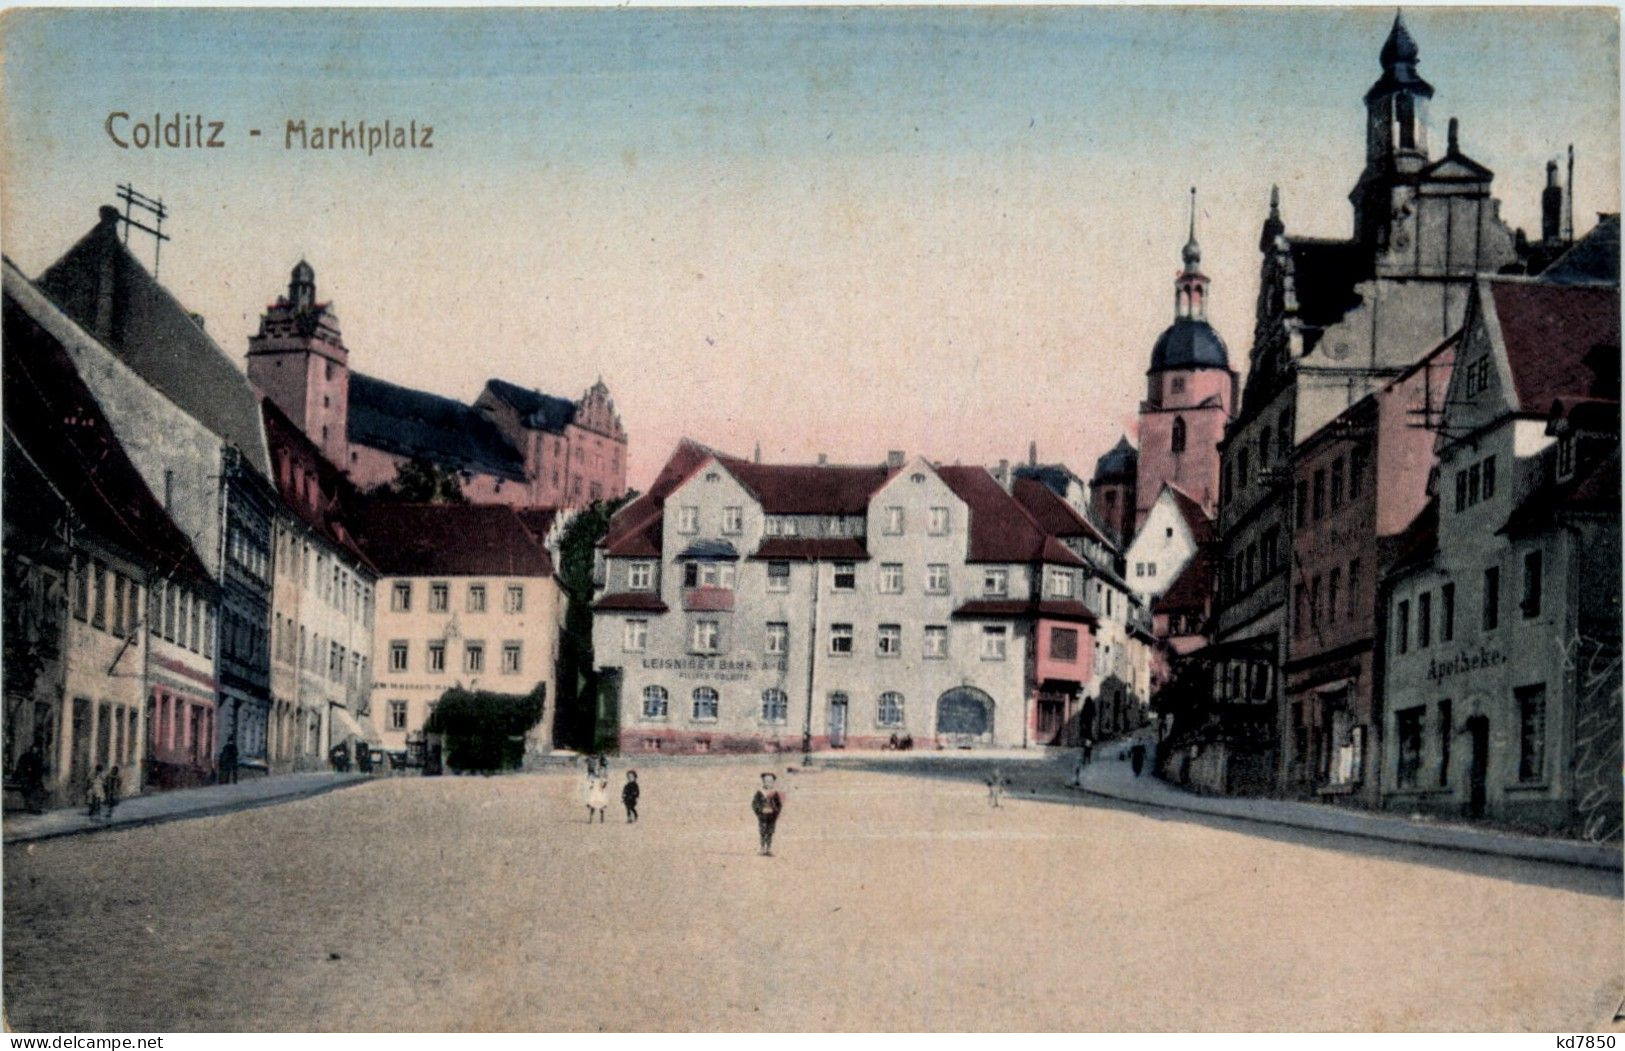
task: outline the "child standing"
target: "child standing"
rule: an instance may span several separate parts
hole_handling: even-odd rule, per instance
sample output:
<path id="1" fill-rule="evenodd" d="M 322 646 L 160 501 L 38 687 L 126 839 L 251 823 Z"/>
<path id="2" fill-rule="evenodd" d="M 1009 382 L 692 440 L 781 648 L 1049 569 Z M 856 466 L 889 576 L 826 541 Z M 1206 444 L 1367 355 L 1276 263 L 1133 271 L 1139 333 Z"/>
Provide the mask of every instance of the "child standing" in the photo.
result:
<path id="1" fill-rule="evenodd" d="M 622 793 L 622 799 L 627 815 L 627 823 L 635 823 L 638 819 L 637 807 L 640 794 L 640 789 L 636 771 L 628 770 Z"/>
<path id="2" fill-rule="evenodd" d="M 599 823 L 605 822 L 605 812 L 607 808 L 607 778 L 595 778 L 590 784 L 588 792 L 587 804 L 589 812 L 588 822 L 591 823 L 596 812 Z"/>
<path id="3" fill-rule="evenodd" d="M 104 774 L 102 766 L 98 763 L 86 787 L 87 816 L 92 819 L 98 819 L 101 813 L 104 787 Z"/>

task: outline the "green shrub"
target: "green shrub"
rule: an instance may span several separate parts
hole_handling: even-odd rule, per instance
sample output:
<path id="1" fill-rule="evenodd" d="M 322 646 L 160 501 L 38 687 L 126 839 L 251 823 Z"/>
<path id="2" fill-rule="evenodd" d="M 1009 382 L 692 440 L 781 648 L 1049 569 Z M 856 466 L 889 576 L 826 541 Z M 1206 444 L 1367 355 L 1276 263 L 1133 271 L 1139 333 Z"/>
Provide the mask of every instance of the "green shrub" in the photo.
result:
<path id="1" fill-rule="evenodd" d="M 541 721 L 546 703 L 546 683 L 539 683 L 528 695 L 517 695 L 455 689 L 446 690 L 425 723 L 425 732 L 443 736 L 445 765 L 455 771 L 489 772 L 518 768 L 523 763 L 526 734 Z"/>

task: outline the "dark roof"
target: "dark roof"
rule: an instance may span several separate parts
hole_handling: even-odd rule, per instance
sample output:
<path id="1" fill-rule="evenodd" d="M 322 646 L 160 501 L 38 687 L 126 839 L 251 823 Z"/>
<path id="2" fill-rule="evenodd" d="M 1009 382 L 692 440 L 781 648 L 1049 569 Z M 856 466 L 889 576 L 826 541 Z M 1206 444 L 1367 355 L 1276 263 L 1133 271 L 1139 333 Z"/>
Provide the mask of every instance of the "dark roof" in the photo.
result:
<path id="1" fill-rule="evenodd" d="M 685 437 L 680 441 L 647 492 L 626 504 L 611 519 L 604 543 L 605 553 L 612 556 L 657 557 L 661 554 L 663 500 L 707 460 L 721 455 L 701 444 Z"/>
<path id="2" fill-rule="evenodd" d="M 1098 482 L 1135 478 L 1137 471 L 1137 451 L 1125 436 L 1121 436 L 1118 443 L 1110 450 L 1096 461 L 1093 481 Z"/>
<path id="3" fill-rule="evenodd" d="M 1075 475 L 1063 464 L 1022 464 L 1013 468 L 1013 476 L 1017 478 L 1026 478 L 1036 480 L 1063 498 L 1068 491 Z"/>
<path id="4" fill-rule="evenodd" d="M 1206 611 L 1211 601 L 1215 562 L 1211 546 L 1202 545 L 1187 562 L 1180 573 L 1164 592 L 1153 600 L 1151 607 L 1154 612 L 1167 612 L 1197 610 Z"/>
<path id="5" fill-rule="evenodd" d="M 146 271 L 118 239 L 118 211 L 104 206 L 99 224 L 44 272 L 35 284 L 66 314 L 117 355 L 141 377 L 226 442 L 238 448 L 251 466 L 268 478 L 270 467 L 257 399 L 245 375 L 174 297 Z"/>
<path id="6" fill-rule="evenodd" d="M 1620 217 L 1617 212 L 1600 216 L 1596 226 L 1540 274 L 1540 281 L 1557 284 L 1579 284 L 1598 283 L 1619 285 L 1621 273 Z"/>
<path id="7" fill-rule="evenodd" d="M 1621 428 L 1620 401 L 1608 398 L 1581 396 L 1559 398 L 1554 401 L 1548 415 L 1548 434 L 1559 434 L 1574 431 L 1590 433 L 1609 433 L 1618 434 Z"/>
<path id="8" fill-rule="evenodd" d="M 702 561 L 737 561 L 740 557 L 737 548 L 729 541 L 721 539 L 697 539 L 691 543 L 678 555 L 679 559 Z"/>
<path id="9" fill-rule="evenodd" d="M 1618 383 L 1620 339 L 1619 318 L 1619 289 L 1615 287 L 1546 284 L 1530 280 L 1502 279 L 1487 281 L 1515 387 L 1515 411 L 1546 413 L 1554 400 L 1567 395 L 1594 395 L 1611 382 L 1592 366 L 1612 364 L 1612 384 Z"/>
<path id="10" fill-rule="evenodd" d="M 1073 621 L 1093 626 L 1098 623 L 1097 618 L 1083 603 L 1074 600 L 983 599 L 965 602 L 953 611 L 953 617 L 964 619 L 994 619 L 1042 617 L 1048 619 Z"/>
<path id="11" fill-rule="evenodd" d="M 407 457 L 419 457 L 455 470 L 472 470 L 522 482 L 525 478 L 523 458 L 490 420 L 477 410 L 457 401 L 352 372 L 349 379 L 348 438 L 350 442 Z"/>
<path id="12" fill-rule="evenodd" d="M 1017 477 L 1011 493 L 1046 533 L 1059 538 L 1081 537 L 1103 544 L 1110 544 L 1086 517 L 1049 487 L 1034 479 Z"/>
<path id="13" fill-rule="evenodd" d="M 171 519 L 121 445 L 100 406 L 80 376 L 66 350 L 8 295 L 4 303 L 3 407 L 5 428 L 22 454 L 6 458 L 7 498 L 23 501 L 8 508 L 8 517 L 35 519 L 33 524 L 46 529 L 45 508 L 23 498 L 14 486 L 24 465 L 30 465 L 89 531 L 105 543 L 144 563 L 162 577 L 177 576 L 207 587 L 213 580 L 188 538 Z"/>
<path id="14" fill-rule="evenodd" d="M 404 504 L 373 501 L 361 505 L 351 517 L 359 544 L 382 575 L 391 576 L 552 576 L 553 568 L 550 556 L 512 508 L 505 505 L 441 504 Z"/>
<path id="15" fill-rule="evenodd" d="M 1392 556 L 1389 560 L 1388 573 L 1395 573 L 1429 562 L 1437 551 L 1439 518 L 1437 496 L 1435 496 L 1395 538 L 1392 544 Z"/>
<path id="16" fill-rule="evenodd" d="M 348 510 L 359 497 L 347 478 L 325 457 L 317 446 L 268 398 L 262 404 L 266 434 L 274 466 L 272 478 L 285 506 L 316 533 L 365 564 L 371 564 L 356 542 L 346 518 Z M 303 484 L 307 471 L 316 477 L 315 491 L 307 493 Z M 293 469 L 286 471 L 282 468 L 285 459 Z"/>
<path id="17" fill-rule="evenodd" d="M 1087 565 L 1085 561 L 1044 531 L 1016 499 L 1006 492 L 984 467 L 938 466 L 937 472 L 944 482 L 968 506 L 970 513 L 970 537 L 967 562 L 1050 562 L 1066 565 Z"/>
<path id="18" fill-rule="evenodd" d="M 1194 540 L 1198 545 L 1210 543 L 1218 538 L 1212 519 L 1204 510 L 1199 503 L 1177 486 L 1171 483 L 1164 483 L 1164 487 L 1170 492 L 1175 505 L 1191 532 Z"/>
<path id="19" fill-rule="evenodd" d="M 593 610 L 663 613 L 668 611 L 668 607 L 654 592 L 621 592 L 603 595 L 594 605 Z"/>
<path id="20" fill-rule="evenodd" d="M 559 513 L 558 509 L 538 507 L 527 507 L 516 510 L 520 518 L 538 541 L 545 541 Z"/>
<path id="21" fill-rule="evenodd" d="M 1424 97 L 1431 97 L 1434 89 L 1415 71 L 1420 51 L 1397 12 L 1390 32 L 1378 56 L 1384 72 L 1366 95 L 1367 101 L 1400 89 L 1408 90 Z"/>
<path id="22" fill-rule="evenodd" d="M 534 390 L 526 389 L 500 379 L 489 379 L 485 388 L 498 398 L 514 408 L 520 417 L 521 424 L 529 428 L 561 433 L 574 419 L 576 406 L 574 402 Z"/>
<path id="23" fill-rule="evenodd" d="M 767 514 L 810 514 L 853 515 L 866 513 L 872 495 L 889 480 L 894 471 L 883 465 L 875 466 L 766 465 L 741 460 L 723 459 L 724 465 L 757 500 Z"/>
<path id="24" fill-rule="evenodd" d="M 813 561 L 864 561 L 869 559 L 869 554 L 862 541 L 855 538 L 817 538 L 777 537 L 763 539 L 757 549 L 750 557 L 756 560 Z"/>
<path id="25" fill-rule="evenodd" d="M 1154 345 L 1148 374 L 1177 369 L 1200 369 L 1204 368 L 1229 369 L 1228 351 L 1222 339 L 1208 322 L 1199 319 L 1180 317 L 1162 333 Z"/>
<path id="26" fill-rule="evenodd" d="M 1620 449 L 1616 444 L 1607 457 L 1602 457 L 1564 482 L 1549 480 L 1530 493 L 1511 514 L 1500 533 L 1522 533 L 1542 527 L 1563 514 L 1602 514 L 1618 519 L 1621 514 L 1621 466 Z"/>

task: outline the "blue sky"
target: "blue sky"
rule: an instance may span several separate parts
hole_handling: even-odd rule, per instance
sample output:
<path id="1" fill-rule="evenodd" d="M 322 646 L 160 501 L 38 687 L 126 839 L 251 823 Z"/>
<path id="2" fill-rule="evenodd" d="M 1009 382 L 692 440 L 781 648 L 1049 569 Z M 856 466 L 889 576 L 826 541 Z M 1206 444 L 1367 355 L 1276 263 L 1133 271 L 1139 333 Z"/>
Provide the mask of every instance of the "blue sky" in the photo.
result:
<path id="1" fill-rule="evenodd" d="M 1214 321 L 1242 365 L 1256 290 L 1257 234 L 1270 184 L 1281 183 L 1286 222 L 1296 232 L 1343 236 L 1362 155 L 1362 105 L 1393 10 L 1160 8 L 915 9 L 618 9 L 530 11 L 8 11 L 4 24 L 5 252 L 34 274 L 83 233 L 121 180 L 164 198 L 174 210 L 162 276 L 234 355 L 301 254 L 316 266 L 322 295 L 336 300 L 356 369 L 467 399 L 490 374 L 572 397 L 603 373 L 634 436 L 633 481 L 644 480 L 683 432 L 742 452 L 759 439 L 767 456 L 873 459 L 892 447 L 970 462 L 1023 453 L 1028 440 L 1084 471 L 1132 418 L 1150 345 L 1169 318 L 1188 186 L 1200 185 L 1205 269 L 1214 277 Z M 1611 9 L 1419 9 L 1406 12 L 1434 98 L 1435 143 L 1450 115 L 1462 119 L 1462 149 L 1494 170 L 1506 220 L 1535 229 L 1545 159 L 1578 145 L 1578 220 L 1618 206 L 1618 20 Z M 371 156 L 283 151 L 283 120 L 432 122 L 436 149 Z M 202 113 L 227 122 L 227 150 L 119 151 L 102 126 L 112 110 Z"/>

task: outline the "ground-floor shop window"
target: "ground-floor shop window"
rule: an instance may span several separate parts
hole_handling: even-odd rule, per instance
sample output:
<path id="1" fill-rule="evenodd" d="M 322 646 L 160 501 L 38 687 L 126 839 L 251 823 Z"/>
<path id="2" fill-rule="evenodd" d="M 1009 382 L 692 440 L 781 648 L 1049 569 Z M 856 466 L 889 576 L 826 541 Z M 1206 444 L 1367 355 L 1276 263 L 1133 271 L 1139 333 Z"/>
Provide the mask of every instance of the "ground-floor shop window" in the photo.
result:
<path id="1" fill-rule="evenodd" d="M 1425 710 L 1422 706 L 1396 712 L 1397 764 L 1397 785 L 1403 789 L 1417 786 L 1422 754 L 1422 729 Z"/>

